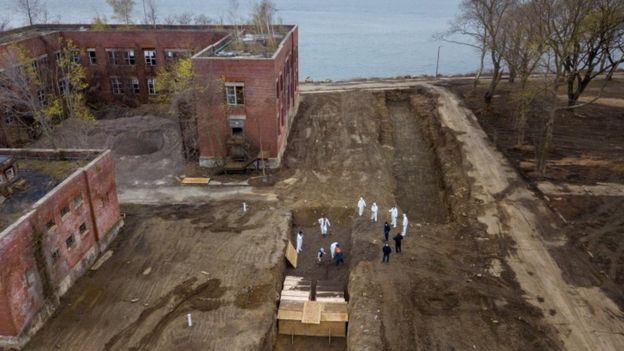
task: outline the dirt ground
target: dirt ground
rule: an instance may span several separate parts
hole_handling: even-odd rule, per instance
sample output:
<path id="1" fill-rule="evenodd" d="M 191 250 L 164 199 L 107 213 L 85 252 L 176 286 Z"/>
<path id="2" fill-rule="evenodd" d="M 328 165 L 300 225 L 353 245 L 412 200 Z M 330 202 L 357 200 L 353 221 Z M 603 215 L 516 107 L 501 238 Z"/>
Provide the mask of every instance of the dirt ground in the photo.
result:
<path id="1" fill-rule="evenodd" d="M 87 148 L 112 149 L 114 161 L 117 185 L 121 188 L 158 186 L 169 185 L 176 183 L 176 177 L 182 174 L 185 166 L 178 123 L 170 118 L 151 115 L 135 115 L 135 116 L 98 120 L 93 122 L 67 121 L 53 132 L 53 138 L 58 148 Z M 32 147 L 50 147 L 51 143 L 49 139 L 44 138 L 33 143 Z"/>
<path id="2" fill-rule="evenodd" d="M 269 183 L 257 183 L 257 175 L 226 177 L 220 180 L 240 183 L 237 190 L 223 190 L 228 187 L 184 188 L 169 185 L 157 187 L 153 192 L 125 193 L 126 201 L 161 205 L 125 205 L 126 225 L 113 246 L 114 256 L 97 271 L 82 277 L 63 300 L 63 306 L 28 346 L 28 350 L 49 349 L 51 344 L 62 350 L 154 350 L 177 349 L 200 350 L 440 350 L 616 350 L 624 348 L 622 312 L 611 300 L 622 302 L 622 293 L 615 281 L 620 269 L 601 274 L 597 268 L 598 255 L 578 249 L 584 238 L 591 238 L 592 252 L 600 252 L 600 246 L 621 252 L 617 233 L 622 233 L 621 210 L 616 196 L 582 196 L 541 194 L 529 171 L 521 179 L 505 158 L 522 171 L 522 164 L 492 131 L 506 130 L 500 114 L 486 121 L 475 108 L 487 136 L 472 115 L 459 107 L 457 99 L 445 90 L 409 81 L 386 87 L 378 86 L 385 82 L 303 86 L 304 94 L 290 134 L 282 169 L 271 173 Z M 349 302 L 348 338 L 338 339 L 276 336 L 274 319 L 284 274 L 300 275 L 310 279 L 332 280 L 345 286 Z M 554 182 L 577 183 L 570 174 L 596 174 L 596 180 L 615 182 L 622 180 L 608 171 L 619 154 L 606 147 L 595 149 L 601 166 L 572 168 L 566 163 L 550 164 Z M 391 253 L 390 263 L 382 263 L 383 224 L 394 204 L 411 219 L 401 253 Z M 283 256 L 284 243 L 300 229 L 306 233 L 299 268 L 286 268 Z M 345 266 L 315 262 L 316 251 L 334 241 L 343 243 L 346 253 Z M 379 205 L 379 223 L 370 223 L 368 208 L 364 217 L 356 217 L 355 206 L 360 196 Z M 329 238 L 321 238 L 316 220 L 325 213 L 332 222 Z M 247 215 L 240 210 L 240 199 L 253 198 Z M 192 312 L 197 328 L 185 327 L 185 313 Z M 624 143 L 611 130 L 604 135 L 608 143 Z M 140 172 L 120 176 L 140 182 Z M 456 83 L 459 94 L 467 86 Z M 504 154 L 497 153 L 488 136 Z M 583 229 L 574 231 L 573 220 Z"/>
<path id="3" fill-rule="evenodd" d="M 62 300 L 60 309 L 27 346 L 25 350 L 171 350 L 175 349 L 198 350 L 245 350 L 270 349 L 273 342 L 275 311 L 275 299 L 279 296 L 284 262 L 282 254 L 287 234 L 290 229 L 290 213 L 259 203 L 250 203 L 252 210 L 243 213 L 238 202 L 223 201 L 218 203 L 198 205 L 124 206 L 126 224 L 111 248 L 115 254 L 98 270 L 90 272 L 77 283 Z M 192 313 L 193 328 L 186 327 L 186 313 Z"/>
<path id="4" fill-rule="evenodd" d="M 535 188 L 539 188 L 548 204 L 560 217 L 563 222 L 563 231 L 569 240 L 558 255 L 562 266 L 568 266 L 568 279 L 584 284 L 601 286 L 623 308 L 622 287 L 624 280 L 624 243 L 620 240 L 624 227 L 624 192 L 624 133 L 624 75 L 616 75 L 615 79 L 607 84 L 602 96 L 596 103 L 579 108 L 572 113 L 561 113 L 556 120 L 552 149 L 550 150 L 545 178 L 539 178 L 535 172 L 535 149 L 539 142 L 544 123 L 543 115 L 536 111 L 530 115 L 527 125 L 527 144 L 518 146 L 515 141 L 516 133 L 513 127 L 514 105 L 507 102 L 516 87 L 503 81 L 491 107 L 487 109 L 482 100 L 484 87 L 473 89 L 469 82 L 453 82 L 448 84 L 475 113 L 488 136 L 514 165 L 520 174 Z M 595 277 L 578 279 L 575 270 L 578 265 L 569 263 L 570 255 L 584 262 L 591 262 L 599 272 Z M 598 80 L 589 87 L 584 98 L 588 99 L 597 95 L 604 81 Z M 591 190 L 608 184 L 608 189 L 597 192 Z"/>

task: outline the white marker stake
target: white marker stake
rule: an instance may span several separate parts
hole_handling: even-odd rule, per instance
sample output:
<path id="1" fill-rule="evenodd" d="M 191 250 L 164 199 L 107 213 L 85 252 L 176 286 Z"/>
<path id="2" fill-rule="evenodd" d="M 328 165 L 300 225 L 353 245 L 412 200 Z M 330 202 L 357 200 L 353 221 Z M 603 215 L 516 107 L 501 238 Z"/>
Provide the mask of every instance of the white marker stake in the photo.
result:
<path id="1" fill-rule="evenodd" d="M 189 312 L 187 315 L 187 321 L 188 327 L 192 327 L 192 320 L 191 315 Z"/>
<path id="2" fill-rule="evenodd" d="M 243 205 L 243 212 L 246 212 L 247 210 L 247 206 L 246 202 L 243 202 L 242 207 Z"/>

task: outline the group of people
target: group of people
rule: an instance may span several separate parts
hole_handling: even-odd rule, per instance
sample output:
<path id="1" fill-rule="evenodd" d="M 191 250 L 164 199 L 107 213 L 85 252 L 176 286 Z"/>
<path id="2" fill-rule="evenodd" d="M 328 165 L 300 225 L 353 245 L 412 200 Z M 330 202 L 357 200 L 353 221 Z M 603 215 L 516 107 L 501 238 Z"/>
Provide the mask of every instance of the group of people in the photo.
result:
<path id="1" fill-rule="evenodd" d="M 388 264 L 392 250 L 388 242 L 391 229 L 391 226 L 395 228 L 397 227 L 398 210 L 395 204 L 389 211 L 391 224 L 386 221 L 384 224 L 384 245 L 382 249 L 383 255 L 382 263 L 383 262 Z M 393 237 L 395 244 L 395 253 L 401 253 L 401 243 L 405 236 L 406 235 L 409 222 L 406 214 L 403 212 L 402 230 Z M 366 206 L 366 202 L 363 197 L 360 197 L 357 204 L 357 209 L 359 217 L 363 216 Z M 371 222 L 377 222 L 378 214 L 378 206 L 375 201 L 371 206 Z"/>
<path id="2" fill-rule="evenodd" d="M 396 228 L 398 216 L 399 212 L 395 204 L 389 211 L 390 217 L 390 224 L 386 220 L 383 227 L 384 233 L 384 245 L 382 249 L 383 257 L 382 262 L 388 263 L 392 250 L 388 242 L 390 233 L 392 227 Z M 393 238 L 395 245 L 395 253 L 401 253 L 401 243 L 406 235 L 409 221 L 407 215 L 403 212 L 402 223 L 402 231 L 397 233 Z M 333 242 L 330 246 L 331 259 L 336 261 L 336 266 L 344 262 L 344 253 L 338 242 Z M 331 224 L 326 215 L 322 215 L 318 220 L 321 235 L 327 238 Z M 303 250 L 303 241 L 304 235 L 301 230 L 297 232 L 296 241 L 296 250 L 299 255 Z M 371 213 L 370 221 L 374 223 L 378 222 L 378 214 L 379 208 L 375 201 L 373 202 L 370 209 Z M 364 215 L 364 212 L 367 205 L 363 197 L 360 197 L 357 203 L 357 212 L 360 217 Z M 321 263 L 326 252 L 322 246 L 317 252 L 317 263 Z"/>

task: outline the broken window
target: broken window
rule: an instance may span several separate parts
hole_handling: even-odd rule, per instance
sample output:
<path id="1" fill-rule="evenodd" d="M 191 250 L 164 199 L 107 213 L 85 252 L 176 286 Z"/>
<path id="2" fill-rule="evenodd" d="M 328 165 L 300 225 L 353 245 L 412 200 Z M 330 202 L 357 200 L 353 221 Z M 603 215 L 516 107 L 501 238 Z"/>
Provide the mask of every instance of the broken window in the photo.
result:
<path id="1" fill-rule="evenodd" d="M 123 94 L 123 87 L 121 82 L 119 78 L 115 77 L 113 77 L 109 80 L 111 81 L 111 86 L 112 92 L 114 95 L 118 95 Z"/>
<path id="2" fill-rule="evenodd" d="M 79 228 L 79 231 L 81 235 L 84 235 L 87 231 L 87 227 L 86 223 L 82 223 Z"/>
<path id="3" fill-rule="evenodd" d="M 69 206 L 64 206 L 66 207 L 62 207 L 60 210 L 61 217 L 63 217 L 69 214 L 70 211 Z"/>
<path id="4" fill-rule="evenodd" d="M 75 245 L 75 238 L 73 234 L 70 234 L 66 239 L 65 241 L 66 245 L 67 248 L 70 249 L 74 247 Z"/>
<path id="5" fill-rule="evenodd" d="M 89 63 L 92 65 L 96 65 L 97 64 L 97 60 L 96 51 L 94 48 L 88 48 L 87 51 L 89 59 Z"/>
<path id="6" fill-rule="evenodd" d="M 68 87 L 67 80 L 63 78 L 58 81 L 58 88 L 60 93 L 65 94 L 68 92 Z"/>
<path id="7" fill-rule="evenodd" d="M 83 199 L 81 195 L 76 195 L 78 196 L 74 197 L 73 202 L 75 208 L 79 208 L 83 203 Z"/>
<path id="8" fill-rule="evenodd" d="M 56 224 L 54 220 L 55 219 L 51 219 L 46 223 L 46 227 L 49 231 L 50 230 L 54 228 Z"/>
<path id="9" fill-rule="evenodd" d="M 81 52 L 78 50 L 73 50 L 71 53 L 71 59 L 73 63 L 80 64 L 81 62 Z"/>
<path id="10" fill-rule="evenodd" d="M 165 49 L 164 54 L 165 52 L 165 60 L 168 62 L 173 62 L 180 58 L 184 57 L 188 57 L 190 56 L 190 52 L 189 50 L 181 49 Z"/>
<path id="11" fill-rule="evenodd" d="M 47 106 L 47 96 L 44 90 L 43 89 L 39 89 L 37 92 L 37 94 L 38 100 L 41 106 Z"/>
<path id="12" fill-rule="evenodd" d="M 144 50 L 144 56 L 145 64 L 148 66 L 155 66 L 156 64 L 156 51 L 152 49 L 148 49 L 150 50 Z"/>
<path id="13" fill-rule="evenodd" d="M 8 181 L 11 181 L 16 176 L 14 167 L 11 167 L 5 170 L 5 175 Z"/>
<path id="14" fill-rule="evenodd" d="M 147 79 L 147 83 L 148 91 L 149 95 L 156 95 L 157 92 L 156 91 L 155 78 L 149 78 Z"/>
<path id="15" fill-rule="evenodd" d="M 139 80 L 136 78 L 132 78 L 131 81 L 132 89 L 133 93 L 138 94 L 140 91 L 140 87 Z"/>
<path id="16" fill-rule="evenodd" d="M 134 50 L 125 50 L 127 51 L 123 51 L 124 63 L 125 61 L 126 65 L 134 65 L 135 63 L 135 55 Z"/>
<path id="17" fill-rule="evenodd" d="M 130 49 L 106 49 L 108 57 L 109 64 L 114 65 L 135 65 L 135 54 L 134 50 Z"/>
<path id="18" fill-rule="evenodd" d="M 244 83 L 226 83 L 226 99 L 228 105 L 244 105 Z"/>

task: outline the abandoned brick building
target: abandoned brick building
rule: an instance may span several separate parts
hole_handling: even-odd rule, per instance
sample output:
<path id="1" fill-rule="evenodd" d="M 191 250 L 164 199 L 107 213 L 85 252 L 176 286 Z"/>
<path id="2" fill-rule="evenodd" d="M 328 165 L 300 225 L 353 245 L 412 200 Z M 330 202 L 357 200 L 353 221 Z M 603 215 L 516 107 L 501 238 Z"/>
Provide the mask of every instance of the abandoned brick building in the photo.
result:
<path id="1" fill-rule="evenodd" d="M 120 215 L 113 169 L 113 162 L 110 151 L 80 150 L 0 149 L 0 154 L 5 159 L 12 159 L 13 176 L 18 177 L 11 194 L 0 205 L 0 348 L 18 348 L 25 343 L 32 334 L 37 331 L 59 303 L 59 299 L 71 286 L 94 262 L 116 236 L 123 222 Z"/>
<path id="2" fill-rule="evenodd" d="M 291 120 L 295 113 L 298 99 L 298 30 L 296 26 L 284 25 L 274 26 L 274 32 L 271 36 L 255 34 L 247 27 L 209 26 L 107 26 L 103 28 L 93 28 L 88 25 L 35 25 L 0 33 L 0 56 L 15 44 L 27 50 L 38 69 L 56 64 L 61 47 L 60 40 L 72 41 L 79 51 L 71 58 L 85 66 L 89 85 L 88 98 L 94 103 L 119 103 L 129 105 L 148 102 L 151 95 L 157 95 L 155 80 L 158 70 L 167 63 L 184 56 L 191 56 L 195 75 L 203 87 L 197 100 L 196 144 L 198 148 L 200 165 L 210 167 L 236 161 L 244 166 L 259 157 L 270 166 L 277 166 L 284 151 Z M 10 115 L 0 110 L 0 145 L 15 146 L 26 137 L 24 128 Z M 55 85 L 63 84 L 60 79 Z M 0 67 L 0 72 L 8 67 Z M 49 89 L 59 89 L 56 85 Z"/>

